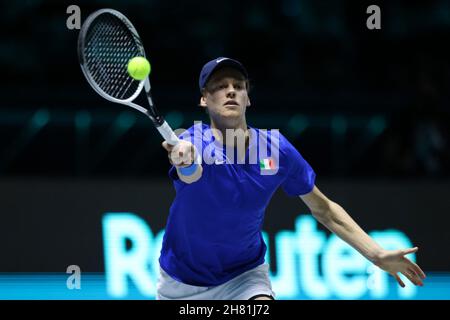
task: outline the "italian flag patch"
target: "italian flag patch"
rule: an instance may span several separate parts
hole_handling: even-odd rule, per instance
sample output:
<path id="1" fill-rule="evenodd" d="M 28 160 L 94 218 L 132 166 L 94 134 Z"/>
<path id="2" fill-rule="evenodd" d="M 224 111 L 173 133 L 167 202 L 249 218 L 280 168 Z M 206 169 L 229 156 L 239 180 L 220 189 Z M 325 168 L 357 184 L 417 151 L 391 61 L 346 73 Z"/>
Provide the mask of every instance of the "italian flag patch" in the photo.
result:
<path id="1" fill-rule="evenodd" d="M 265 171 L 266 170 L 274 170 L 275 168 L 275 164 L 273 159 L 271 158 L 268 158 L 260 160 L 260 166 L 261 172 Z"/>

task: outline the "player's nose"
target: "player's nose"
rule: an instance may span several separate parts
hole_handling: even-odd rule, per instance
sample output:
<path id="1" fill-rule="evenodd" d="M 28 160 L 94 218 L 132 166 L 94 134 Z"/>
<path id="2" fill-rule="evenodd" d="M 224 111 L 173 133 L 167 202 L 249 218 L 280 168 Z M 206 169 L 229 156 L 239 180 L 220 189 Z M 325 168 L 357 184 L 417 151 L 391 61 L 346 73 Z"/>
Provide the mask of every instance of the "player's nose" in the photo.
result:
<path id="1" fill-rule="evenodd" d="M 233 98 L 236 96 L 236 92 L 233 86 L 228 86 L 226 94 L 228 96 L 226 97 Z"/>

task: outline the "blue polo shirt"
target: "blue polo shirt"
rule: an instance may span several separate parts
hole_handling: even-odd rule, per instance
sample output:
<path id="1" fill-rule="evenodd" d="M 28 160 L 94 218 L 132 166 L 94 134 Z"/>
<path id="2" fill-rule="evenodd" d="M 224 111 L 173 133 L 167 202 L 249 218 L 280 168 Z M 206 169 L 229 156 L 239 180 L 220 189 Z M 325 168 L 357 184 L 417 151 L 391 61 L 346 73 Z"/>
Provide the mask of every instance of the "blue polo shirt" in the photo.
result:
<path id="1" fill-rule="evenodd" d="M 180 180 L 174 167 L 169 170 L 169 175 L 173 181 L 176 193 L 167 222 L 159 261 L 162 269 L 175 279 L 186 284 L 198 286 L 214 286 L 219 285 L 263 263 L 266 251 L 266 247 L 261 232 L 266 208 L 275 191 L 281 186 L 288 195 L 297 196 L 309 193 L 314 188 L 315 174 L 312 168 L 286 138 L 278 131 L 249 128 L 251 136 L 245 156 L 238 157 L 237 150 L 224 147 L 214 139 L 209 125 L 197 123 L 182 134 L 179 138 L 192 142 L 201 153 L 203 172 L 199 180 L 191 184 L 186 184 Z"/>

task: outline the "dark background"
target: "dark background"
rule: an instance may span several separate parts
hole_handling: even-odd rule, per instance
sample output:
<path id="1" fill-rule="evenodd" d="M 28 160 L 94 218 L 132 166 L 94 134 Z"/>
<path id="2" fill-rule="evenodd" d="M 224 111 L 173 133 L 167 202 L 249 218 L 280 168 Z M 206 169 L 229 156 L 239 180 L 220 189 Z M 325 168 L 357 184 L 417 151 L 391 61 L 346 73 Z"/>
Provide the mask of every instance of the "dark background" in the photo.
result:
<path id="1" fill-rule="evenodd" d="M 148 225 L 154 236 L 164 227 L 172 200 L 175 193 L 169 182 L 163 179 L 141 180 L 107 179 L 94 180 L 78 179 L 26 179 L 3 180 L 0 184 L 2 222 L 0 226 L 1 255 L 0 272 L 64 272 L 69 265 L 76 264 L 85 272 L 104 272 L 102 218 L 104 214 L 130 212 L 142 218 Z M 398 230 L 406 234 L 412 243 L 420 247 L 416 260 L 426 272 L 446 272 L 450 271 L 448 216 L 450 209 L 450 183 L 419 182 L 412 184 L 408 183 L 379 180 L 348 181 L 319 179 L 317 183 L 322 190 L 346 209 L 365 231 Z M 269 234 L 272 268 L 276 270 L 274 235 L 281 230 L 295 231 L 295 220 L 301 214 L 308 214 L 308 210 L 297 197 L 288 197 L 279 189 L 268 207 L 263 229 Z"/>
<path id="2" fill-rule="evenodd" d="M 422 248 L 418 258 L 426 270 L 448 271 L 450 168 L 449 67 L 450 1 L 308 1 L 292 0 L 270 1 L 50 1 L 30 0 L 0 4 L 0 97 L 0 206 L 2 242 L 7 251 L 2 257 L 0 271 L 60 271 L 75 257 L 93 271 L 102 270 L 100 216 L 107 210 L 135 210 L 157 228 L 162 228 L 174 193 L 167 176 L 168 165 L 166 152 L 160 147 L 161 138 L 148 119 L 126 107 L 108 102 L 96 94 L 86 81 L 79 67 L 76 50 L 78 31 L 66 29 L 66 6 L 75 4 L 81 7 L 82 21 L 94 10 L 106 7 L 117 9 L 129 17 L 141 35 L 152 66 L 151 80 L 155 102 L 174 128 L 189 128 L 195 120 L 209 121 L 198 105 L 198 75 L 204 63 L 218 56 L 228 56 L 240 60 L 249 71 L 252 87 L 250 95 L 252 104 L 247 113 L 248 123 L 254 127 L 280 129 L 297 148 L 317 172 L 319 187 L 334 200 L 343 205 L 366 230 L 396 228 L 403 231 Z M 268 210 L 266 229 L 293 228 L 293 215 L 306 211 L 299 201 L 278 193 Z M 366 7 L 375 3 L 381 7 L 381 30 L 368 30 Z M 154 220 L 148 214 L 157 210 L 161 216 Z"/>
<path id="3" fill-rule="evenodd" d="M 166 154 L 157 145 L 161 139 L 146 118 L 125 107 L 108 102 L 96 94 L 84 79 L 77 60 L 76 46 L 78 31 L 66 29 L 66 7 L 76 3 L 81 9 L 82 21 L 97 8 L 110 7 L 121 11 L 130 18 L 140 33 L 153 67 L 151 77 L 155 101 L 174 128 L 188 128 L 196 120 L 208 121 L 199 108 L 198 75 L 204 63 L 218 56 L 230 56 L 242 61 L 249 71 L 252 83 L 252 105 L 248 110 L 248 124 L 263 128 L 279 128 L 296 146 L 322 177 L 428 177 L 443 179 L 449 177 L 449 65 L 450 1 L 400 1 L 378 2 L 333 1 L 325 2 L 292 0 L 272 1 L 84 1 L 73 2 L 30 0 L 3 4 L 0 11 L 2 38 L 0 46 L 0 67 L 2 71 L 0 91 L 0 174 L 11 176 L 127 176 L 146 178 L 165 175 Z M 381 30 L 369 30 L 366 26 L 368 4 L 378 4 L 381 9 Z"/>

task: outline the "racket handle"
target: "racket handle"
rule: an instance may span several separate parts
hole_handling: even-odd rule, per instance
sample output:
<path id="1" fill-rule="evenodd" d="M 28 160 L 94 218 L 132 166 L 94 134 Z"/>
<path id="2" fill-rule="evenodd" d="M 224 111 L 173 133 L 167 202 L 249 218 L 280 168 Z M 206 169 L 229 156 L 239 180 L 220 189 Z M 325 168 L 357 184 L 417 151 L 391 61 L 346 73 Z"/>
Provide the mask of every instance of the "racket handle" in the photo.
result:
<path id="1" fill-rule="evenodd" d="M 157 129 L 168 144 L 175 146 L 179 141 L 178 137 L 176 136 L 171 127 L 170 127 L 166 121 L 164 121 L 164 122 L 161 126 L 157 127 Z"/>

